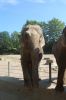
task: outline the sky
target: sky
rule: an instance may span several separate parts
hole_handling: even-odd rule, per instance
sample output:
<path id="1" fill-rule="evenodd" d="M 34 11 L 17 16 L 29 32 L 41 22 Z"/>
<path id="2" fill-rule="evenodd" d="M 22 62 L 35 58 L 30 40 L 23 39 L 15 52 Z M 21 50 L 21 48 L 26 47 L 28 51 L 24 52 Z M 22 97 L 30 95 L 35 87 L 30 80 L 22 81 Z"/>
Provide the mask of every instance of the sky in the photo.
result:
<path id="1" fill-rule="evenodd" d="M 47 22 L 53 18 L 57 18 L 66 24 L 66 0 L 0 0 L 0 32 L 3 31 L 9 31 L 7 32 L 11 33 L 15 31 L 16 31 L 20 32 L 23 26 L 26 22 L 28 20 L 35 20 L 40 22 L 42 21 L 47 23 Z"/>

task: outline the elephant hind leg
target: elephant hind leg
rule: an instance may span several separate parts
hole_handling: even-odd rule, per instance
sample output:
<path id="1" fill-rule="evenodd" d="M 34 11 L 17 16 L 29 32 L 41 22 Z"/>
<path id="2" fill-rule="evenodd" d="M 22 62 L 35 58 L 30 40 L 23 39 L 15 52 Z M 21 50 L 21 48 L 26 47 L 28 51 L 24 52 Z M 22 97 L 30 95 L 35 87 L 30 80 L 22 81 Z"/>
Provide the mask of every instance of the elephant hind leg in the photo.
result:
<path id="1" fill-rule="evenodd" d="M 58 67 L 58 75 L 57 84 L 55 90 L 58 91 L 64 91 L 63 82 L 64 75 L 65 69 L 65 67 L 60 67 L 62 66 Z"/>

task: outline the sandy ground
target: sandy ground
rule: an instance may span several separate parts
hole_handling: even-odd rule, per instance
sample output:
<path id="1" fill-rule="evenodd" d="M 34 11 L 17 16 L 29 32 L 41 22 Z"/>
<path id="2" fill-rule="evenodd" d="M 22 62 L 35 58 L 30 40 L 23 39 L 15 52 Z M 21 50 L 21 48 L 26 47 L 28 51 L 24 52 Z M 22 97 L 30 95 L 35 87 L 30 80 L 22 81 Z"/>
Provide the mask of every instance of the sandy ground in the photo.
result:
<path id="1" fill-rule="evenodd" d="M 0 61 L 0 100 L 66 100 L 66 87 L 64 83 L 64 85 L 65 91 L 63 93 L 59 93 L 54 90 L 55 86 L 56 86 L 57 76 L 57 65 L 55 59 L 53 55 L 44 55 L 41 61 L 39 68 L 39 76 L 41 79 L 42 80 L 38 83 L 40 83 L 40 87 L 37 89 L 32 89 L 32 90 L 24 88 L 23 85 L 23 75 L 20 62 L 20 56 L 18 55 L 6 55 L 4 56 L 0 56 L 1 60 Z M 45 59 L 48 58 L 50 57 L 51 60 L 53 60 L 52 67 L 52 82 L 49 82 L 49 69 L 48 64 L 47 64 Z"/>

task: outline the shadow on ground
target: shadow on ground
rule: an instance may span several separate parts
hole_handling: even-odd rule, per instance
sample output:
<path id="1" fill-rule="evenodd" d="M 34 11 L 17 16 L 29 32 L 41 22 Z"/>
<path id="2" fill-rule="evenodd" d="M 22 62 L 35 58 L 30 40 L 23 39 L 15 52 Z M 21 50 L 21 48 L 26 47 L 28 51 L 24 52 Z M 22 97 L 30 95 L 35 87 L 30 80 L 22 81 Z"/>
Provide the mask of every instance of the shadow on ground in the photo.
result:
<path id="1" fill-rule="evenodd" d="M 50 84 L 48 79 L 42 80 L 38 83 L 40 83 L 40 88 L 36 89 L 37 88 L 31 89 L 24 88 L 23 84 L 24 84 L 23 80 L 21 80 L 11 77 L 0 77 L 0 100 L 66 100 L 66 92 L 64 91 L 63 93 L 59 93 L 54 90 L 54 88 L 56 84 L 57 83 L 53 81 L 57 79 L 55 78 L 53 78 L 51 83 Z M 64 88 L 66 89 L 65 85 Z M 48 88 L 49 87 L 51 88 Z"/>

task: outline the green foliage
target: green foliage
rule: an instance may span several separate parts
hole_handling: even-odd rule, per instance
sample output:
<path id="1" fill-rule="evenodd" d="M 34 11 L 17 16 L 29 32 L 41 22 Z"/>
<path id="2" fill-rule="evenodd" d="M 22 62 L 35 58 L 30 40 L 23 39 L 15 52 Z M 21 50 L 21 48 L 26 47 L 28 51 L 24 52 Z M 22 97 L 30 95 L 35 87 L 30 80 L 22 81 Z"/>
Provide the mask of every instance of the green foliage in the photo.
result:
<path id="1" fill-rule="evenodd" d="M 28 19 L 25 25 L 25 26 L 30 24 L 31 25 L 39 24 L 40 26 L 40 22 L 38 22 L 34 20 L 28 21 Z"/>
<path id="2" fill-rule="evenodd" d="M 10 37 L 8 32 L 6 31 L 2 32 L 0 32 L 0 53 L 5 52 L 7 52 L 9 50 L 10 44 Z"/>
<path id="3" fill-rule="evenodd" d="M 46 24 L 45 23 L 44 32 L 45 40 L 46 44 L 44 49 L 45 53 L 52 53 L 52 47 L 53 45 L 58 39 L 62 34 L 63 29 L 65 26 L 64 22 L 63 22 L 58 19 L 54 18 L 51 20 Z"/>
<path id="4" fill-rule="evenodd" d="M 0 32 L 0 54 L 11 53 L 19 53 L 19 45 L 20 47 L 19 43 L 19 39 L 18 34 L 20 33 L 16 32 L 13 32 L 10 37 L 9 33 L 6 31 L 3 32 Z"/>
<path id="5" fill-rule="evenodd" d="M 17 41 L 19 41 L 18 37 L 19 33 L 15 31 L 11 34 L 12 41 L 15 43 Z"/>
<path id="6" fill-rule="evenodd" d="M 55 42 L 56 41 L 48 41 L 50 42 L 46 43 L 43 49 L 45 54 L 51 54 L 52 52 L 52 47 Z"/>
<path id="7" fill-rule="evenodd" d="M 65 24 L 58 19 L 54 18 L 48 22 L 48 25 L 46 35 L 48 39 L 48 41 L 46 42 L 53 41 L 51 40 L 56 41 L 57 41 L 60 36 L 62 35 L 62 31 L 65 26 Z"/>
<path id="8" fill-rule="evenodd" d="M 18 54 L 19 52 L 19 47 L 20 49 L 19 40 L 19 33 L 15 31 L 11 34 L 11 38 L 12 48 L 13 52 L 15 50 Z"/>

